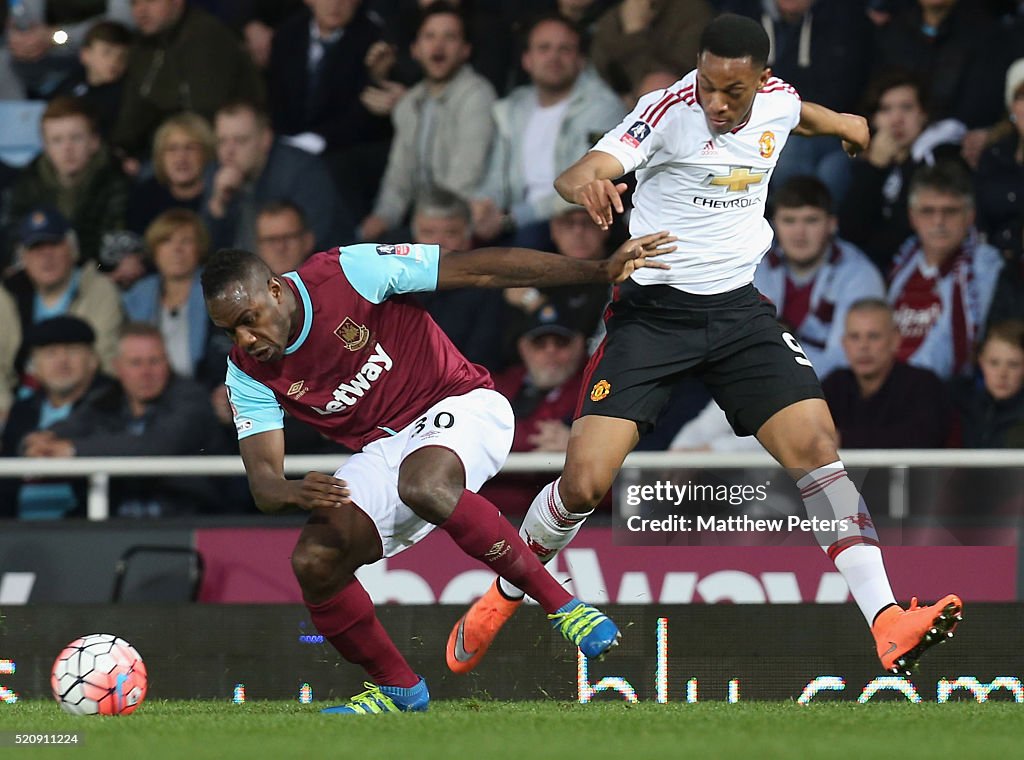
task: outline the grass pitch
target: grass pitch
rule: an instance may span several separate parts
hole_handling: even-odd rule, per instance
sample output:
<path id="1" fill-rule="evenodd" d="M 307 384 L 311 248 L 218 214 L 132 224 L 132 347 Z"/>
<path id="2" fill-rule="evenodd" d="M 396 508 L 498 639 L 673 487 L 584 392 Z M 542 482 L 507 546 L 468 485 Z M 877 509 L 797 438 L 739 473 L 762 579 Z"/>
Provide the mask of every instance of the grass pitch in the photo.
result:
<path id="1" fill-rule="evenodd" d="M 748 703 L 656 704 L 532 702 L 508 703 L 470 700 L 432 703 L 429 713 L 376 716 L 322 715 L 317 711 L 327 703 L 254 701 L 240 706 L 224 701 L 147 701 L 136 714 L 123 718 L 74 717 L 63 714 L 54 702 L 30 701 L 0 706 L 0 736 L 9 743 L 11 732 L 81 733 L 84 741 L 76 747 L 1 747 L 3 757 L 143 758 L 184 760 L 250 758 L 379 758 L 469 760 L 474 758 L 528 760 L 551 758 L 570 760 L 656 758 L 846 758 L 931 758 L 952 752 L 961 757 L 1019 757 L 1024 736 L 1024 705 L 1003 702 L 930 704 L 884 703 L 866 704 L 827 702 L 802 706 L 792 703 Z"/>

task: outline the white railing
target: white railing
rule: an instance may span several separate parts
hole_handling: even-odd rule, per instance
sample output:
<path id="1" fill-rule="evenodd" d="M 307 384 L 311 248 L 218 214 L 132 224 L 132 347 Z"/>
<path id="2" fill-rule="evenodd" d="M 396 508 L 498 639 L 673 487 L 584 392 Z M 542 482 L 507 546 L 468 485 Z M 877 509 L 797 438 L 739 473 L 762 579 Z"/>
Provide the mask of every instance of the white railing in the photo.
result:
<path id="1" fill-rule="evenodd" d="M 89 479 L 87 514 L 89 519 L 100 521 L 109 518 L 109 477 L 129 476 L 228 476 L 245 474 L 241 460 L 238 456 L 189 456 L 185 457 L 87 457 L 64 459 L 0 459 L 0 478 L 45 477 L 85 477 Z M 999 468 L 1024 468 L 1024 449 L 1014 450 L 863 450 L 842 452 L 842 461 L 850 468 L 884 468 L 890 471 L 890 514 L 897 518 L 906 515 L 905 485 L 907 469 L 913 467 Z M 737 469 L 774 466 L 774 461 L 767 453 L 635 452 L 628 457 L 624 467 L 669 469 L 676 468 Z M 556 472 L 562 469 L 564 458 L 562 453 L 511 454 L 502 473 Z M 296 475 L 311 471 L 333 472 L 346 460 L 345 455 L 289 456 L 285 461 L 285 474 Z"/>

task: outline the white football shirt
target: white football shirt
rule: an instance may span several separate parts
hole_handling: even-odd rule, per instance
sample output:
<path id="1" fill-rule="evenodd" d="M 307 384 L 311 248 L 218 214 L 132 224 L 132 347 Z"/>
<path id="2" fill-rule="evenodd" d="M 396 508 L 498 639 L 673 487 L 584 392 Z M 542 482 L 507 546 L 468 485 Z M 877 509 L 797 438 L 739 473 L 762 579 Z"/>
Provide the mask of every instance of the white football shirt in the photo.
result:
<path id="1" fill-rule="evenodd" d="M 773 76 L 755 96 L 748 120 L 726 135 L 711 132 L 698 100 L 697 76 L 695 69 L 669 88 L 645 95 L 618 126 L 610 131 L 592 148 L 612 155 L 622 163 L 625 174 L 636 169 L 637 181 L 629 227 L 632 238 L 667 229 L 678 238 L 676 251 L 661 258 L 671 269 L 639 269 L 631 277 L 639 284 L 666 284 L 693 294 L 721 294 L 751 283 L 758 263 L 771 245 L 774 233 L 764 215 L 770 177 L 791 130 L 799 124 L 801 100 L 793 87 Z"/>

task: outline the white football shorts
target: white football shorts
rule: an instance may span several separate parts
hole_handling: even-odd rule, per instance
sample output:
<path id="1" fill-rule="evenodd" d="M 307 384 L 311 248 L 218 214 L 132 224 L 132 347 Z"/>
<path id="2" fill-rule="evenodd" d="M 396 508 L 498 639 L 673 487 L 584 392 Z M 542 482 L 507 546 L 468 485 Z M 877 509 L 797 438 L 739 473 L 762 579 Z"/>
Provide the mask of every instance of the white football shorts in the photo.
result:
<path id="1" fill-rule="evenodd" d="M 336 471 L 335 476 L 347 482 L 352 502 L 370 517 L 379 532 L 385 558 L 397 554 L 425 537 L 435 526 L 419 517 L 398 498 L 398 478 L 400 465 L 407 456 L 424 447 L 439 446 L 451 450 L 462 462 L 465 472 L 467 489 L 475 492 L 503 466 L 512 446 L 514 431 L 514 416 L 508 400 L 498 392 L 488 389 L 476 389 L 466 394 L 446 398 L 424 412 L 412 423 L 392 436 L 373 441 L 360 452 L 353 455 Z"/>

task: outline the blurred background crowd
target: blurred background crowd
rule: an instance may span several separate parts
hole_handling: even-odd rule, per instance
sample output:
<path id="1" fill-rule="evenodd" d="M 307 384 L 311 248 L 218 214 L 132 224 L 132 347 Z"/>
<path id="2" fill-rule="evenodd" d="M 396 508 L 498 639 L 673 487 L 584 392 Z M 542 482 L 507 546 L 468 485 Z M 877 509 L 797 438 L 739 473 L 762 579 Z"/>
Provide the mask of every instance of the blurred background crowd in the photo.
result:
<path id="1" fill-rule="evenodd" d="M 772 42 L 771 69 L 808 100 L 868 118 L 873 136 L 869 150 L 851 161 L 836 140 L 790 137 L 773 178 L 768 216 L 777 235 L 754 280 L 815 364 L 845 448 L 1021 447 L 1024 439 L 1024 3 L 1016 0 L 210 0 L 6 0 L 0 48 L 0 456 L 19 457 L 224 454 L 238 451 L 223 381 L 229 340 L 211 326 L 198 282 L 206 255 L 222 246 L 254 249 L 277 274 L 295 269 L 310 253 L 359 241 L 436 243 L 453 251 L 488 245 L 523 245 L 581 259 L 602 259 L 626 238 L 624 219 L 606 232 L 556 196 L 552 182 L 651 91 L 669 87 L 694 67 L 700 31 L 719 12 L 746 14 L 762 23 Z M 585 361 L 600 340 L 607 287 L 448 291 L 424 295 L 422 303 L 465 355 L 490 369 L 518 416 L 514 451 L 564 451 Z M 113 515 L 142 517 L 239 512 L 250 508 L 244 482 L 225 487 L 204 478 L 118 479 L 113 492 Z M 660 423 L 640 443 L 647 450 L 747 450 L 757 441 L 737 438 L 701 384 L 682 378 Z M 10 480 L 0 483 L 0 517 L 50 519 L 83 514 L 84 485 L 76 481 Z M 341 452 L 339 447 L 289 418 L 286 449 L 292 454 Z M 510 514 L 525 511 L 536 489 L 531 479 L 504 479 L 499 503 Z"/>

